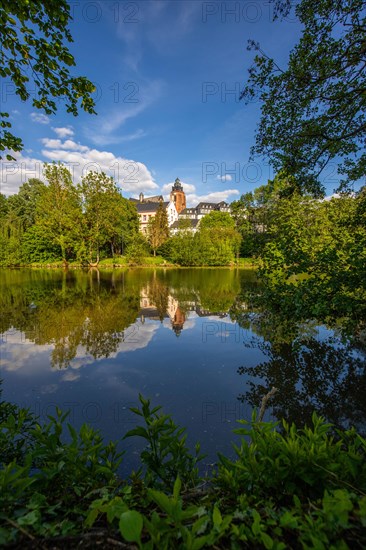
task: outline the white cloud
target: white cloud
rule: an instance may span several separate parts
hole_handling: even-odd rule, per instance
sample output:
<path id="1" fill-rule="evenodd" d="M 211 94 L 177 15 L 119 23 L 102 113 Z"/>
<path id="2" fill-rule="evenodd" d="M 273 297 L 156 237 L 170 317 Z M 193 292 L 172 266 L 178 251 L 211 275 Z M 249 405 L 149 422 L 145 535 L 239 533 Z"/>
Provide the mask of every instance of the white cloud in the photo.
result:
<path id="1" fill-rule="evenodd" d="M 70 137 L 74 135 L 74 131 L 71 128 L 67 127 L 52 127 L 52 129 L 57 135 L 60 138 Z"/>
<path id="2" fill-rule="evenodd" d="M 33 122 L 34 122 L 42 124 L 49 124 L 50 120 L 48 116 L 44 114 L 35 112 L 31 112 L 30 116 Z"/>
<path id="3" fill-rule="evenodd" d="M 21 185 L 31 178 L 43 179 L 43 162 L 39 159 L 34 158 L 29 155 L 24 156 L 21 154 L 17 154 L 17 161 L 8 161 L 4 160 L 0 162 L 0 192 L 8 196 L 17 193 Z"/>
<path id="4" fill-rule="evenodd" d="M 44 138 L 41 141 L 46 148 L 53 149 L 61 149 L 79 151 L 84 152 L 88 151 L 88 147 L 86 146 L 81 145 L 77 143 L 72 140 L 67 140 L 64 142 L 58 139 L 54 139 Z"/>
<path id="5" fill-rule="evenodd" d="M 232 181 L 232 176 L 229 174 L 224 174 L 222 175 L 217 175 L 217 179 L 218 179 L 224 182 L 225 181 Z"/>
<path id="6" fill-rule="evenodd" d="M 130 134 L 118 135 L 112 136 L 114 135 L 107 135 L 105 134 L 101 135 L 97 135 L 93 134 L 93 135 L 88 134 L 88 138 L 95 144 L 101 146 L 116 144 L 133 141 L 141 138 L 147 135 L 147 132 L 141 129 L 139 129 L 134 132 Z"/>
<path id="7" fill-rule="evenodd" d="M 74 145 L 70 148 L 48 148 L 43 150 L 42 154 L 51 161 L 59 161 L 68 166 L 73 176 L 74 183 L 78 181 L 90 171 L 104 172 L 108 175 L 112 176 L 124 192 L 136 194 L 141 191 L 155 189 L 158 187 L 154 181 L 150 172 L 146 166 L 140 162 L 114 155 L 113 153 L 106 151 L 100 151 L 96 149 L 91 149 L 85 146 L 78 145 L 78 150 L 75 150 Z"/>
<path id="8" fill-rule="evenodd" d="M 118 139 L 122 142 L 127 142 L 132 141 L 138 139 L 147 135 L 147 134 L 148 133 L 141 129 L 139 129 L 137 130 L 131 134 L 129 134 L 125 135 Z"/>
<path id="9" fill-rule="evenodd" d="M 147 192 L 158 188 L 149 169 L 141 162 L 115 155 L 110 152 L 93 149 L 70 140 L 62 141 L 58 139 L 43 138 L 42 142 L 45 147 L 42 151 L 42 155 L 50 162 L 60 162 L 66 165 L 72 174 L 74 183 L 78 183 L 89 171 L 104 172 L 108 175 L 112 176 L 125 193 L 136 196 L 141 192 Z M 38 178 L 44 181 L 43 170 L 43 161 L 29 156 L 19 155 L 16 162 L 4 161 L 0 162 L 1 184 L 1 192 L 6 195 L 17 193 L 20 186 L 30 178 Z"/>
<path id="10" fill-rule="evenodd" d="M 232 199 L 229 200 L 229 197 L 234 196 L 240 195 L 239 190 L 235 189 L 228 189 L 226 190 L 216 191 L 202 195 L 198 195 L 194 193 L 188 193 L 186 196 L 187 206 L 192 207 L 196 206 L 200 202 L 210 202 L 217 203 L 222 201 L 231 202 Z"/>

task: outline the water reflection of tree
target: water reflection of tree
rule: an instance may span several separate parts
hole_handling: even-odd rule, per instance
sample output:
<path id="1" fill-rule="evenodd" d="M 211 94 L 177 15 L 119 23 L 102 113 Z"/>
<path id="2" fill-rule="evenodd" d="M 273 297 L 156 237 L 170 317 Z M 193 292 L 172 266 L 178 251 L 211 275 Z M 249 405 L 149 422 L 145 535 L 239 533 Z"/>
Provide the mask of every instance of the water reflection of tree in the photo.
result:
<path id="1" fill-rule="evenodd" d="M 359 429 L 365 431 L 366 423 L 366 365 L 365 358 L 355 354 L 349 344 L 340 345 L 330 338 L 323 342 L 312 337 L 305 339 L 272 344 L 258 340 L 255 345 L 268 356 L 268 360 L 262 362 L 254 367 L 243 366 L 238 369 L 239 374 L 248 377 L 247 384 L 249 389 L 238 397 L 242 402 L 246 401 L 253 407 L 258 407 L 261 399 L 270 387 L 274 386 L 279 389 L 272 402 L 274 415 L 278 418 L 283 418 L 290 422 L 295 421 L 299 426 L 309 422 L 314 410 L 339 427 L 354 425 Z M 261 380 L 253 381 L 253 377 Z"/>
<path id="2" fill-rule="evenodd" d="M 239 271 L 231 269 L 188 269 L 183 271 L 172 271 L 166 274 L 166 281 L 170 288 L 170 292 L 179 302 L 182 311 L 188 311 L 187 303 L 193 303 L 196 305 L 200 305 L 202 309 L 209 311 L 213 314 L 227 312 L 232 305 L 240 291 L 240 281 L 241 275 Z"/>
<path id="3" fill-rule="evenodd" d="M 160 321 L 163 321 L 167 313 L 168 306 L 169 300 L 169 289 L 165 282 L 156 277 L 154 277 L 149 284 L 147 288 L 147 294 L 150 302 L 154 304 L 157 310 L 159 317 Z"/>
<path id="4" fill-rule="evenodd" d="M 0 303 L 9 314 L 6 320 L 3 315 L 1 329 L 5 331 L 12 327 L 23 332 L 26 338 L 38 345 L 53 345 L 51 356 L 52 365 L 61 368 L 67 367 L 77 355 L 79 346 L 83 346 L 83 351 L 95 359 L 109 356 L 117 351 L 120 343 L 124 341 L 126 329 L 136 321 L 139 309 L 139 289 L 124 284 L 123 276 L 118 277 L 102 274 L 87 274 L 80 272 L 70 273 L 54 274 L 51 285 L 44 285 L 41 274 L 38 283 L 43 292 L 37 291 L 37 284 L 34 288 L 28 286 L 25 278 L 19 277 L 19 282 L 27 284 L 8 285 Z"/>

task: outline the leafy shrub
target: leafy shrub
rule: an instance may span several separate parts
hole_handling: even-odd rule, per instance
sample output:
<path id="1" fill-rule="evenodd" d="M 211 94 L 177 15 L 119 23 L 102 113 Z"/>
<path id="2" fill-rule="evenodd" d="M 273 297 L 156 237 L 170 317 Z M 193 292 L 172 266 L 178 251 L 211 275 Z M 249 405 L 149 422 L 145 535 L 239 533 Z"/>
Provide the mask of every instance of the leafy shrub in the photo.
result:
<path id="1" fill-rule="evenodd" d="M 160 407 L 151 407 L 149 400 L 140 396 L 141 407 L 132 409 L 145 423 L 131 430 L 124 437 L 140 436 L 147 441 L 147 447 L 141 454 L 142 468 L 126 483 L 116 476 L 121 457 L 114 443 L 104 445 L 98 432 L 85 425 L 78 432 L 66 422 L 67 414 L 59 411 L 43 426 L 27 411 L 6 403 L 0 403 L 0 442 L 2 446 L 0 469 L 0 544 L 19 547 L 31 540 L 31 547 L 56 548 L 90 547 L 90 540 L 104 548 L 122 545 L 133 548 L 168 550 L 172 548 L 194 550 L 203 548 L 260 549 L 276 550 L 293 549 L 360 549 L 366 547 L 366 442 L 353 429 L 332 435 L 332 426 L 313 414 L 313 426 L 301 430 L 284 423 L 284 434 L 277 432 L 275 423 L 256 422 L 255 415 L 251 423 L 239 422 L 244 426 L 234 431 L 242 437 L 240 444 L 235 446 L 237 457 L 234 461 L 221 456 L 217 472 L 212 478 L 201 480 L 198 475 L 199 446 L 194 456 L 187 449 L 184 429 L 176 426 L 170 416 L 162 413 Z"/>
<path id="2" fill-rule="evenodd" d="M 343 432 L 337 431 L 337 439 L 330 432 L 331 424 L 326 424 L 324 420 L 313 413 L 313 427 L 306 427 L 299 431 L 294 424 L 290 425 L 283 420 L 284 434 L 279 433 L 276 429 L 276 423 L 257 423 L 254 415 L 251 424 L 243 420 L 238 421 L 245 427 L 234 430 L 238 435 L 247 436 L 249 440 L 242 438 L 240 446 L 234 445 L 238 460 L 232 461 L 220 455 L 219 471 L 216 482 L 225 492 L 229 492 L 231 496 L 249 493 L 257 498 L 272 498 L 284 505 L 292 501 L 293 494 L 303 498 L 320 498 L 326 490 L 331 490 L 338 487 L 366 487 L 366 440 L 360 437 L 353 429 Z"/>
<path id="3" fill-rule="evenodd" d="M 132 412 L 143 418 L 146 426 L 138 426 L 127 433 L 125 437 L 139 436 L 146 440 L 148 444 L 147 448 L 141 453 L 141 461 L 146 467 L 146 484 L 155 486 L 157 481 L 162 482 L 164 488 L 171 489 L 178 475 L 186 486 L 195 486 L 199 480 L 197 464 L 203 457 L 200 453 L 200 445 L 196 443 L 195 456 L 191 455 L 186 444 L 185 428 L 179 428 L 173 421 L 170 415 L 162 414 L 160 405 L 151 409 L 150 401 L 139 394 L 141 408 L 131 408 Z"/>

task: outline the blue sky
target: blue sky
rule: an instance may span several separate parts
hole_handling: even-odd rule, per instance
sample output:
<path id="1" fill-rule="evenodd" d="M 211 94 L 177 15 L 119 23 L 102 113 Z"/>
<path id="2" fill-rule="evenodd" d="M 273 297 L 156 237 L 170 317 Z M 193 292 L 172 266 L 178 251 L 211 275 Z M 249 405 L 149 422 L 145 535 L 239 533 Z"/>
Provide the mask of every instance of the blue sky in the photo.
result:
<path id="1" fill-rule="evenodd" d="M 249 163 L 249 150 L 254 141 L 255 127 L 259 120 L 259 105 L 255 102 L 247 106 L 238 100 L 253 56 L 246 48 L 248 39 L 252 38 L 260 42 L 262 49 L 284 65 L 290 50 L 299 37 L 300 27 L 292 16 L 281 22 L 272 20 L 272 6 L 267 0 L 225 1 L 173 0 L 93 1 L 81 0 L 70 3 L 73 19 L 71 30 L 74 40 L 71 49 L 77 64 L 74 74 L 86 76 L 96 84 L 96 117 L 83 113 L 78 117 L 66 114 L 61 103 L 57 115 L 48 117 L 33 109 L 30 103 L 21 103 L 6 82 L 2 86 L 3 101 L 11 114 L 15 133 L 23 137 L 25 149 L 17 158 L 17 164 L 5 163 L 2 172 L 2 192 L 8 194 L 16 192 L 20 184 L 30 177 L 39 176 L 43 161 L 61 161 L 70 166 L 76 182 L 89 169 L 100 169 L 114 176 L 126 196 L 137 196 L 141 190 L 146 194 L 167 193 L 176 176 L 182 180 L 190 206 L 201 200 L 234 200 L 242 194 L 266 182 L 273 174 L 269 166 L 260 159 Z M 325 176 L 326 189 L 331 193 L 337 183 L 330 168 Z"/>

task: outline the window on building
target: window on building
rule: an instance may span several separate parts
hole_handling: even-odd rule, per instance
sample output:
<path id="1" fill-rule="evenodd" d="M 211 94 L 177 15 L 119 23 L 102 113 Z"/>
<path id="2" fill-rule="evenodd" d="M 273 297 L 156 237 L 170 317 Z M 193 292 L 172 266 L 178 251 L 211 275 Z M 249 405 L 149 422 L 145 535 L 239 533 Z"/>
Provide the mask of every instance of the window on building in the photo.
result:
<path id="1" fill-rule="evenodd" d="M 143 221 L 146 221 L 147 217 L 146 215 L 143 215 Z"/>

